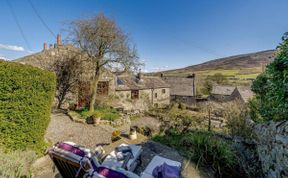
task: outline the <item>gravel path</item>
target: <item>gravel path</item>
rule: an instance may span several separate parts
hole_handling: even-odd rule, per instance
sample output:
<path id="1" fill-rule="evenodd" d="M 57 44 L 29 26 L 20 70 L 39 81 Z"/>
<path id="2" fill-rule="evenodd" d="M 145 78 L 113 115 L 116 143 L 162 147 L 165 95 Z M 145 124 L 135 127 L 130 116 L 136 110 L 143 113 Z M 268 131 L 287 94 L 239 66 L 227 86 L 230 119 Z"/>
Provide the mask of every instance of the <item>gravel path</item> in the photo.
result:
<path id="1" fill-rule="evenodd" d="M 109 144 L 111 141 L 111 135 L 114 129 L 112 127 L 103 125 L 99 126 L 96 126 L 90 125 L 74 122 L 72 122 L 68 116 L 63 113 L 57 112 L 59 113 L 52 113 L 51 116 L 51 120 L 47 129 L 45 137 L 46 139 L 54 144 L 60 141 L 71 141 L 83 146 L 87 148 L 93 149 L 95 148 L 97 144 Z"/>

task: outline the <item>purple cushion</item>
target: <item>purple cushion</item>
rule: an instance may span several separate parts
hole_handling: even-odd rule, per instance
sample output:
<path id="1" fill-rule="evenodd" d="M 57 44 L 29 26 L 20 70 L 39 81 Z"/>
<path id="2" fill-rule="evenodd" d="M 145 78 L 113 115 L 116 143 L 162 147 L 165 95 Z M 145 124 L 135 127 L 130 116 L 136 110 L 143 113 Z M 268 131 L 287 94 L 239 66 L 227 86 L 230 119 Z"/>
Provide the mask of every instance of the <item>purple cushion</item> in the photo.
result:
<path id="1" fill-rule="evenodd" d="M 61 142 L 57 145 L 57 147 L 66 151 L 68 151 L 82 157 L 84 157 L 86 154 L 84 151 L 79 148 L 75 146 L 73 146 L 69 144 Z"/>
<path id="2" fill-rule="evenodd" d="M 176 166 L 171 166 L 165 163 L 161 165 L 156 167 L 153 171 L 153 176 L 156 178 L 180 178 L 180 168 Z"/>
<path id="3" fill-rule="evenodd" d="M 106 178 L 128 178 L 128 177 L 121 173 L 107 168 L 105 167 L 100 167 L 97 169 L 97 173 L 105 177 Z"/>

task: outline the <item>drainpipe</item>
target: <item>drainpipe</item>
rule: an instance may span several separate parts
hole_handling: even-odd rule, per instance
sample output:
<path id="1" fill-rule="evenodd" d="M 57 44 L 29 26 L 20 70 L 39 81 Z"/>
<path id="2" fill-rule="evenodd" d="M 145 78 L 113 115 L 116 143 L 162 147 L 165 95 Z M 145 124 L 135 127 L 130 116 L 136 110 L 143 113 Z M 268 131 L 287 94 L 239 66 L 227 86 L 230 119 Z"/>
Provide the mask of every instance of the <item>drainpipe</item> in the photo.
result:
<path id="1" fill-rule="evenodd" d="M 152 105 L 154 105 L 154 88 L 151 89 L 152 93 Z"/>

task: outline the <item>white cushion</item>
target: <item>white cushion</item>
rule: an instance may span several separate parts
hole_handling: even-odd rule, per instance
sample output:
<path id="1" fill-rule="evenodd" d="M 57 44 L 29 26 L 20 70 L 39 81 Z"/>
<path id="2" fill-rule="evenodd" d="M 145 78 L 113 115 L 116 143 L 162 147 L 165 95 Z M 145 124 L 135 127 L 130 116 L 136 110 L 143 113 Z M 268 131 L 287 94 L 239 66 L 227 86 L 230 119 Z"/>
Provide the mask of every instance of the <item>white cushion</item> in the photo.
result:
<path id="1" fill-rule="evenodd" d="M 114 151 L 112 151 L 105 159 L 102 164 L 104 166 L 123 167 L 122 166 L 125 160 L 118 161 L 117 159 L 116 152 Z M 129 145 L 125 144 L 122 144 L 118 146 L 120 147 L 123 146 L 128 146 L 130 147 L 134 158 L 130 159 L 127 164 L 128 171 L 129 169 L 130 171 L 130 167 L 133 163 L 133 162 L 137 160 L 137 159 L 140 155 L 142 151 L 142 147 L 141 146 L 133 145 L 134 144 Z"/>

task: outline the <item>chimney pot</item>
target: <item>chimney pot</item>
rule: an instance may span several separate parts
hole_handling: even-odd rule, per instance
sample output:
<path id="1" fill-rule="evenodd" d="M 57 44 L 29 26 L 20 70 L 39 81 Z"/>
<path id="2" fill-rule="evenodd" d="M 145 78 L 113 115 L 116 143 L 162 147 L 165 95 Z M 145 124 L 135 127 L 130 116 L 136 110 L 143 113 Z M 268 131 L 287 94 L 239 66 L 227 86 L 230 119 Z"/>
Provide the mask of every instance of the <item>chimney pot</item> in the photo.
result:
<path id="1" fill-rule="evenodd" d="M 61 41 L 61 37 L 59 33 L 57 36 L 57 45 L 60 46 L 62 45 Z"/>
<path id="2" fill-rule="evenodd" d="M 47 43 L 45 41 L 43 45 L 43 50 L 46 50 L 47 48 Z"/>

